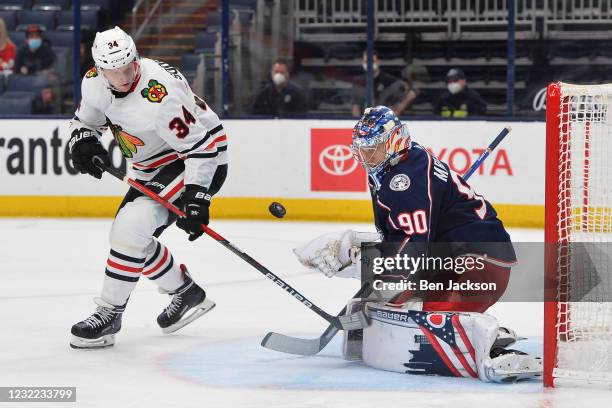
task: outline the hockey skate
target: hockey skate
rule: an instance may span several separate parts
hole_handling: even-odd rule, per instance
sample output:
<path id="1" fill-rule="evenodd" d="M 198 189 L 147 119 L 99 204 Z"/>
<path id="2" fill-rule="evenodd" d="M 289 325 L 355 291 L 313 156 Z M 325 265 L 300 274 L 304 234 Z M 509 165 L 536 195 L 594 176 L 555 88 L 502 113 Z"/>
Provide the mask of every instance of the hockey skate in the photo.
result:
<path id="1" fill-rule="evenodd" d="M 72 326 L 70 346 L 76 349 L 88 349 L 103 348 L 113 346 L 115 342 L 115 335 L 121 328 L 122 314 L 125 310 L 125 306 L 117 307 L 105 302 L 100 298 L 94 298 L 95 303 L 99 305 L 95 312 L 88 318 Z"/>
<path id="2" fill-rule="evenodd" d="M 490 353 L 491 359 L 485 363 L 486 377 L 491 381 L 501 383 L 509 383 L 541 376 L 543 371 L 542 359 L 525 353 L 520 351 L 498 347 L 493 347 Z"/>
<path id="3" fill-rule="evenodd" d="M 172 333 L 178 330 L 197 319 L 215 307 L 215 303 L 207 298 L 204 290 L 193 281 L 184 265 L 180 265 L 185 277 L 185 283 L 174 292 L 167 293 L 172 296 L 171 302 L 158 317 L 157 321 L 163 332 L 167 334 Z"/>

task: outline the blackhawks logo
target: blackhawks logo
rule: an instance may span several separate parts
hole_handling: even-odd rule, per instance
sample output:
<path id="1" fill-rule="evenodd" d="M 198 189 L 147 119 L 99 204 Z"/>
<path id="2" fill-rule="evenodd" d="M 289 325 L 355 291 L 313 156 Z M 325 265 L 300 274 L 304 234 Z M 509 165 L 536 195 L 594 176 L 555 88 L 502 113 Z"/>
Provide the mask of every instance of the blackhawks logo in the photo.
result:
<path id="1" fill-rule="evenodd" d="M 144 142 L 138 138 L 126 132 L 119 125 L 111 124 L 109 126 L 113 135 L 119 146 L 125 158 L 132 158 L 133 154 L 137 153 L 137 148 L 140 146 L 144 146 Z"/>
<path id="2" fill-rule="evenodd" d="M 94 67 L 92 68 L 86 72 L 85 77 L 88 78 L 93 78 L 98 76 L 97 70 L 96 67 Z"/>
<path id="3" fill-rule="evenodd" d="M 164 97 L 168 94 L 165 86 L 152 78 L 147 84 L 148 88 L 142 89 L 141 94 L 142 96 L 151 102 L 157 103 L 161 103 Z"/>

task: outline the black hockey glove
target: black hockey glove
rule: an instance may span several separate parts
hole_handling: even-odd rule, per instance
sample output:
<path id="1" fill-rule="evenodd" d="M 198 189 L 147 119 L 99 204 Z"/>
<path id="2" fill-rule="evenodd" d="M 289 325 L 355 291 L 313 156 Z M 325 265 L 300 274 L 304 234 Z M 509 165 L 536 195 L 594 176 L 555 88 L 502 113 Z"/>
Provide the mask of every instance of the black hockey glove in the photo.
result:
<path id="1" fill-rule="evenodd" d="M 185 218 L 179 218 L 176 223 L 178 227 L 189 233 L 189 241 L 193 241 L 201 236 L 203 232 L 200 226 L 204 224 L 208 225 L 209 221 L 209 210 L 210 202 L 212 197 L 208 193 L 206 188 L 198 185 L 186 185 L 186 190 L 183 194 L 182 199 L 184 212 L 187 214 Z"/>
<path id="2" fill-rule="evenodd" d="M 106 165 L 110 165 L 110 160 L 107 151 L 98 140 L 93 130 L 85 128 L 73 130 L 69 143 L 69 148 L 71 159 L 75 169 L 82 174 L 86 173 L 98 179 L 101 179 L 103 170 L 96 166 L 92 160 L 94 156 L 99 156 Z"/>

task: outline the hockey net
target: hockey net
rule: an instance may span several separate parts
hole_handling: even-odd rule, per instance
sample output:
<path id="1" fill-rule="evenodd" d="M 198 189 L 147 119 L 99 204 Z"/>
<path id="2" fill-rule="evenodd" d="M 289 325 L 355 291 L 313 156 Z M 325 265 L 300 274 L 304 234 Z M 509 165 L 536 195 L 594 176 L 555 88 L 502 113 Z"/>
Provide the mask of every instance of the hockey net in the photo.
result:
<path id="1" fill-rule="evenodd" d="M 544 363 L 544 381 L 546 386 L 558 385 L 563 382 L 579 382 L 612 384 L 612 257 L 610 257 L 612 237 L 612 85 L 575 85 L 556 83 L 548 86 L 547 101 L 546 194 L 546 214 L 545 241 L 554 248 L 547 258 L 546 274 L 549 291 L 546 296 L 545 309 Z"/>

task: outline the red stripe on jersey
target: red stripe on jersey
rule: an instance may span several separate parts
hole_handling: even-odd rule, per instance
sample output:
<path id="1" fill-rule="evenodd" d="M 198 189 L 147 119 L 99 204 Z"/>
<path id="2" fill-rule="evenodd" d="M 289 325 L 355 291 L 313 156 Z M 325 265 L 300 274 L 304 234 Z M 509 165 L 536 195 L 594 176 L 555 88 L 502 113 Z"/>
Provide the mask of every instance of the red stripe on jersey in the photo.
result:
<path id="1" fill-rule="evenodd" d="M 378 197 L 377 196 L 376 202 L 377 200 L 377 204 L 388 211 L 391 211 L 390 207 L 387 206 L 380 201 Z"/>
<path id="2" fill-rule="evenodd" d="M 168 248 L 164 247 L 164 253 L 162 258 L 158 264 L 156 265 L 151 269 L 149 271 L 143 272 L 143 275 L 147 276 L 156 271 L 164 264 L 168 257 L 168 253 L 169 255 Z"/>
<path id="3" fill-rule="evenodd" d="M 175 195 L 184 185 L 184 180 L 182 180 L 166 194 L 163 196 L 161 197 L 166 200 Z"/>
<path id="4" fill-rule="evenodd" d="M 227 140 L 227 136 L 225 134 L 214 139 L 204 150 L 211 150 L 216 147 L 216 144 Z"/>
<path id="5" fill-rule="evenodd" d="M 411 237 L 412 236 L 407 234 L 407 236 L 402 242 L 400 247 L 397 252 L 397 255 L 401 254 L 405 246 L 411 238 Z M 405 230 L 404 231 L 405 233 Z"/>
<path id="6" fill-rule="evenodd" d="M 130 267 L 119 264 L 109 259 L 107 261 L 107 265 L 125 272 L 138 273 L 142 272 L 142 267 L 138 268 Z"/>
<path id="7" fill-rule="evenodd" d="M 396 226 L 391 217 L 390 212 L 388 216 L 388 221 L 390 224 L 394 229 L 399 231 L 400 229 Z M 404 232 L 406 231 L 404 230 L 403 230 Z"/>
<path id="8" fill-rule="evenodd" d="M 169 156 L 167 156 L 152 163 L 145 165 L 138 163 L 133 163 L 134 166 L 145 168 L 152 168 L 157 167 L 170 161 L 172 161 L 177 160 L 178 156 L 175 152 Z"/>
<path id="9" fill-rule="evenodd" d="M 469 339 L 461 323 L 458 315 L 452 315 L 451 321 L 453 325 L 458 332 L 463 342 L 467 348 L 474 362 L 476 361 L 475 352 L 474 348 Z"/>

